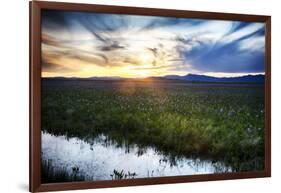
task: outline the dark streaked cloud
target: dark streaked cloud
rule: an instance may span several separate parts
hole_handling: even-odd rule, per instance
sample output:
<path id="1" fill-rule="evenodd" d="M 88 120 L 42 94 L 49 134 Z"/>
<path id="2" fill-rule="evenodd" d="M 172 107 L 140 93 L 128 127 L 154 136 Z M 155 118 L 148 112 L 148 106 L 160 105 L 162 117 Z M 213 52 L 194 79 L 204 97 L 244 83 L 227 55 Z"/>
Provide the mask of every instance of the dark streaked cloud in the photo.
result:
<path id="1" fill-rule="evenodd" d="M 142 64 L 142 62 L 139 58 L 132 56 L 126 56 L 123 60 L 122 62 L 126 64 L 131 65 L 133 64 L 137 66 Z"/>
<path id="2" fill-rule="evenodd" d="M 125 49 L 126 47 L 125 45 L 121 45 L 119 42 L 115 41 L 114 40 L 111 44 L 107 45 L 106 45 L 99 47 L 101 51 L 112 51 L 120 49 Z"/>
<path id="3" fill-rule="evenodd" d="M 159 65 L 163 65 L 163 63 L 165 59 L 168 55 L 169 54 L 165 52 L 167 52 L 163 44 L 162 43 L 158 43 L 155 47 L 151 48 L 147 48 L 147 49 L 153 56 L 152 65 L 155 66 Z"/>
<path id="4" fill-rule="evenodd" d="M 153 66 L 156 66 L 157 64 L 156 59 L 154 59 L 158 57 L 158 49 L 156 48 L 146 48 L 153 54 L 154 58 L 153 63 L 152 61 Z"/>
<path id="5" fill-rule="evenodd" d="M 91 14 L 86 17 L 85 15 L 81 14 L 76 18 L 78 23 L 82 26 L 96 38 L 101 44 L 102 42 L 102 46 L 98 47 L 101 51 L 111 51 L 119 49 L 125 49 L 126 45 L 122 43 L 120 39 L 115 39 L 109 34 L 117 31 L 121 29 L 124 30 L 128 27 L 128 24 L 127 24 L 124 16 L 115 15 L 101 14 Z"/>

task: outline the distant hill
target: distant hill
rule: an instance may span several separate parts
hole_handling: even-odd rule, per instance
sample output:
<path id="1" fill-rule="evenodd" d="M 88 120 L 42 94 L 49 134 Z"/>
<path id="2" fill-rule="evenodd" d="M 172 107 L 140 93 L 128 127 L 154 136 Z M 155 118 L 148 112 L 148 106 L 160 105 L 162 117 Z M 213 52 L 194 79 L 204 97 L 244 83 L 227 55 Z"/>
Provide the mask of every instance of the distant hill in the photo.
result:
<path id="1" fill-rule="evenodd" d="M 119 80 L 126 79 L 118 76 L 113 76 L 111 77 L 91 77 L 86 79 L 95 80 Z"/>
<path id="2" fill-rule="evenodd" d="M 246 83 L 263 83 L 265 79 L 264 75 L 248 75 L 236 77 L 216 77 L 203 75 L 193 74 L 188 74 L 183 76 L 175 75 L 168 75 L 161 77 L 157 77 L 137 78 L 132 78 L 130 79 L 137 80 L 153 79 L 158 80 L 180 80 L 194 82 L 221 82 L 232 83 L 230 82 L 237 83 L 241 82 Z M 59 80 L 128 80 L 131 78 L 125 78 L 117 76 L 114 76 L 110 77 L 91 77 L 87 78 L 71 77 L 56 77 L 48 78 L 46 79 Z"/>
<path id="3" fill-rule="evenodd" d="M 188 81 L 205 82 L 261 82 L 259 83 L 264 82 L 264 75 L 248 75 L 236 77 L 215 77 L 203 75 L 192 74 L 188 74 L 184 76 L 172 75 L 168 75 L 163 77 L 170 80 L 184 80 Z"/>
<path id="4" fill-rule="evenodd" d="M 119 76 L 106 77 L 106 76 L 104 77 L 90 77 L 86 78 L 78 77 L 51 77 L 45 78 L 43 79 L 56 80 L 122 80 L 127 78 L 117 77 Z"/>

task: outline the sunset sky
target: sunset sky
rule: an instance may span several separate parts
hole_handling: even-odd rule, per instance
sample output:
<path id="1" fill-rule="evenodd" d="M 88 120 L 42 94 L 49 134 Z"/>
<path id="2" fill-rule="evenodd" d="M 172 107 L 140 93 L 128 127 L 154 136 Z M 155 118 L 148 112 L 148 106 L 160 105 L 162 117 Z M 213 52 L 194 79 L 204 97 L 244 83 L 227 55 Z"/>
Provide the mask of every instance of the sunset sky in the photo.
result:
<path id="1" fill-rule="evenodd" d="M 264 74 L 265 42 L 265 27 L 263 23 L 253 23 L 229 21 L 189 19 L 166 17 L 138 16 L 77 12 L 67 12 L 51 10 L 43 10 L 42 17 L 42 77 L 49 77 L 61 76 L 68 77 L 84 77 L 103 76 L 140 77 L 171 75 L 184 75 L 191 73 L 219 76 L 238 76 L 248 74 Z"/>

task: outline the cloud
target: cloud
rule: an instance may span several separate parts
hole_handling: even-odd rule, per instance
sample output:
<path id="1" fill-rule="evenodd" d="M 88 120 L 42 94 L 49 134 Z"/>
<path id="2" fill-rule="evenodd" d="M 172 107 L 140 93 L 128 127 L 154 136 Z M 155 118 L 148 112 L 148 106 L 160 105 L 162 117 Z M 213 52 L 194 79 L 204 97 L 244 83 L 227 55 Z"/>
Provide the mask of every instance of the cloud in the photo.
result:
<path id="1" fill-rule="evenodd" d="M 42 33 L 43 54 L 42 54 L 45 59 L 46 64 L 51 64 L 50 59 L 58 61 L 62 58 L 66 58 L 79 60 L 82 62 L 88 62 L 86 63 L 102 66 L 106 65 L 108 63 L 108 59 L 106 55 L 101 53 L 97 53 L 81 49 L 78 48 L 72 45 L 68 45 L 68 41 L 60 41 L 53 37 L 44 33 Z M 50 46 L 53 48 L 45 49 L 44 49 L 44 46 Z M 51 66 L 55 67 L 55 65 L 49 65 L 49 69 Z M 49 59 L 49 62 L 46 62 L 47 58 Z M 55 64 L 58 65 L 60 64 Z"/>
<path id="2" fill-rule="evenodd" d="M 141 65 L 143 64 L 141 60 L 139 58 L 135 57 L 128 55 L 130 56 L 125 56 L 125 57 L 122 62 L 126 64 L 132 65 L 136 66 Z"/>
<path id="3" fill-rule="evenodd" d="M 187 37 L 177 36 L 175 39 L 175 41 L 179 43 L 180 45 L 184 45 L 184 47 L 187 47 L 191 49 L 193 47 L 199 46 L 206 43 L 210 43 L 210 41 L 201 37 L 200 38 L 200 33 L 198 36 L 198 34 L 196 35 L 190 35 Z"/>
<path id="4" fill-rule="evenodd" d="M 112 44 L 99 47 L 101 51 L 112 51 L 120 49 L 125 49 L 126 47 L 125 45 L 121 45 L 119 42 L 115 41 L 113 41 Z"/>
<path id="5" fill-rule="evenodd" d="M 91 14 L 87 15 L 88 17 L 84 16 L 86 15 L 80 14 L 76 19 L 78 23 L 82 26 L 95 37 L 95 39 L 99 41 L 102 45 L 97 47 L 95 47 L 101 51 L 106 52 L 108 52 L 113 51 L 121 49 L 126 49 L 127 45 L 126 44 L 122 42 L 122 38 L 118 38 L 118 35 L 119 30 L 123 31 L 124 30 L 128 27 L 128 23 L 126 21 L 126 16 L 107 14 Z M 113 35 L 116 31 L 117 35 Z"/>
<path id="6" fill-rule="evenodd" d="M 156 66 L 157 62 L 156 58 L 158 57 L 158 49 L 156 48 L 147 48 L 148 50 L 149 51 L 153 54 L 154 58 L 152 62 L 153 66 Z"/>
<path id="7" fill-rule="evenodd" d="M 152 65 L 154 66 L 159 65 L 163 65 L 163 63 L 168 63 L 166 62 L 170 60 L 169 59 L 168 52 L 169 52 L 162 43 L 158 43 L 155 47 L 151 48 L 147 48 L 147 49 L 153 56 Z"/>
<path id="8" fill-rule="evenodd" d="M 61 64 L 57 62 L 61 59 L 61 55 L 56 53 L 44 53 L 42 56 L 42 71 L 45 72 L 61 72 L 61 71 L 65 72 L 69 72 L 73 70 L 72 68 L 66 66 L 60 65 Z"/>
<path id="9" fill-rule="evenodd" d="M 263 37 L 264 33 L 264 27 L 258 30 L 249 34 L 243 36 L 231 42 L 226 43 L 222 41 L 214 44 L 210 42 L 201 42 L 196 46 L 192 47 L 192 49 L 186 51 L 180 50 L 181 54 L 180 55 L 184 56 L 185 60 L 192 64 L 193 69 L 205 72 L 218 72 L 235 73 L 264 72 L 265 60 L 265 52 L 264 48 L 259 45 L 252 44 L 252 46 L 259 46 L 260 49 L 241 49 L 241 44 L 245 45 L 245 41 L 246 42 L 253 38 L 258 38 Z"/>
<path id="10" fill-rule="evenodd" d="M 238 22 L 232 22 L 232 25 L 228 32 L 224 35 L 227 36 L 233 33 L 249 26 L 253 24 L 250 22 L 240 22 L 236 21 Z"/>
<path id="11" fill-rule="evenodd" d="M 263 36 L 260 36 L 256 37 L 251 37 L 247 39 L 243 40 L 242 39 L 239 45 L 239 49 L 240 47 L 241 51 L 247 51 L 251 52 L 249 51 L 257 52 L 261 50 L 264 50 L 265 48 L 265 37 Z"/>
<path id="12" fill-rule="evenodd" d="M 163 65 L 159 66 L 145 67 L 136 67 L 132 69 L 134 70 L 154 70 L 161 69 L 165 69 L 173 67 L 175 67 L 173 64 L 171 65 Z"/>
<path id="13" fill-rule="evenodd" d="M 42 33 L 41 39 L 43 44 L 49 45 L 52 46 L 60 47 L 61 45 L 59 42 L 50 36 L 44 33 Z"/>
<path id="14" fill-rule="evenodd" d="M 219 41 L 221 42 L 230 43 L 240 39 L 240 38 L 244 38 L 245 39 L 251 37 L 249 36 L 261 35 L 259 36 L 264 36 L 265 33 L 264 24 L 260 23 L 252 23 L 240 28 L 238 29 L 240 30 L 236 30 L 230 33 L 229 32 L 224 35 Z"/>
<path id="15" fill-rule="evenodd" d="M 206 20 L 198 19 L 186 19 L 182 18 L 164 17 L 152 17 L 152 18 L 148 24 L 147 24 L 140 29 L 144 30 L 148 30 L 163 27 L 170 27 L 178 25 L 181 25 L 194 26 L 202 24 L 206 22 Z"/>

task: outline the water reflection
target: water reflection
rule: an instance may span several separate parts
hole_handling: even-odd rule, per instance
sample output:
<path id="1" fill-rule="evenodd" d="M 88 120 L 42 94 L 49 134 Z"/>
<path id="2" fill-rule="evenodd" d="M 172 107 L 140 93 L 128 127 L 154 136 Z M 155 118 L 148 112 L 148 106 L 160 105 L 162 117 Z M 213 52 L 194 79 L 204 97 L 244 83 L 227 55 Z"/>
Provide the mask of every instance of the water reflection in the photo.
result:
<path id="1" fill-rule="evenodd" d="M 91 141 L 86 141 L 76 138 L 67 138 L 64 136 L 55 136 L 45 132 L 42 132 L 42 159 L 46 161 L 51 161 L 55 171 L 63 168 L 70 174 L 74 172 L 79 172 L 80 175 L 83 175 L 86 180 L 102 180 L 119 179 L 122 174 L 121 179 L 126 177 L 135 178 L 165 176 L 191 175 L 196 174 L 202 174 L 231 171 L 231 169 L 224 166 L 223 163 L 214 163 L 210 160 L 206 160 L 182 158 L 177 158 L 173 160 L 168 159 L 166 156 L 158 152 L 153 148 L 141 148 L 134 146 L 118 145 L 113 142 L 108 141 L 104 135 L 101 135 Z"/>

